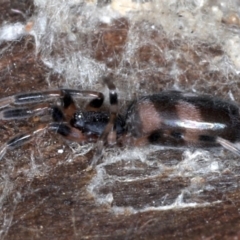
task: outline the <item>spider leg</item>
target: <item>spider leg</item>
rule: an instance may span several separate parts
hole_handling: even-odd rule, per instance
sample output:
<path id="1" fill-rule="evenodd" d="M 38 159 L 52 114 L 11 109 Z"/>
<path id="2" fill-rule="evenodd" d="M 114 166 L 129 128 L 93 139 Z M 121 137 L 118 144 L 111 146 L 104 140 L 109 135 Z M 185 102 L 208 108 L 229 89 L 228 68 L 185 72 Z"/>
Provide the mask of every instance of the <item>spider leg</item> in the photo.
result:
<path id="1" fill-rule="evenodd" d="M 240 155 L 240 148 L 233 143 L 227 140 L 220 137 L 217 137 L 216 140 L 216 142 L 220 144 L 221 146 L 230 151 L 238 155 L 239 157 Z"/>
<path id="2" fill-rule="evenodd" d="M 94 156 L 91 163 L 91 166 L 95 166 L 100 158 L 102 154 L 102 150 L 104 145 L 107 141 L 111 143 L 112 144 L 116 143 L 116 128 L 115 124 L 118 112 L 118 99 L 115 85 L 112 83 L 110 78 L 109 77 L 105 77 L 103 80 L 109 89 L 110 109 L 110 117 L 108 123 L 102 133 L 97 143 L 95 155 Z"/>
<path id="3" fill-rule="evenodd" d="M 100 107 L 102 104 L 104 100 L 104 96 L 102 93 L 94 91 L 85 91 L 70 89 L 60 89 L 56 90 L 52 90 L 39 92 L 27 93 L 18 94 L 0 99 L 0 109 L 4 108 L 10 105 L 18 105 L 31 104 L 45 102 L 55 98 L 64 98 L 65 95 L 68 94 L 75 98 L 90 99 L 92 99 L 89 104 L 90 106 L 95 107 Z"/>
<path id="4" fill-rule="evenodd" d="M 61 111 L 59 107 L 55 106 L 53 106 L 49 103 L 41 103 L 34 106 L 27 107 L 9 108 L 0 111 L 0 119 L 4 120 L 15 119 L 19 119 L 28 118 L 34 116 L 38 116 L 43 115 L 47 113 L 52 114 L 54 121 L 61 121 L 65 120 L 69 121 L 72 117 L 74 113 L 76 113 L 77 109 L 71 94 L 69 90 L 63 90 L 62 95 L 63 111 Z M 102 103 L 103 99 L 100 95 L 100 98 L 96 98 L 92 100 L 89 104 L 91 105 L 96 104 L 94 105 L 99 104 L 100 100 Z"/>
<path id="5" fill-rule="evenodd" d="M 14 149 L 23 145 L 31 141 L 35 137 L 45 130 L 49 130 L 53 132 L 57 133 L 61 135 L 65 138 L 69 140 L 81 143 L 88 142 L 96 142 L 97 140 L 97 136 L 91 135 L 92 136 L 87 136 L 85 135 L 79 130 L 70 126 L 68 123 L 63 122 L 59 123 L 57 122 L 53 122 L 49 124 L 43 124 L 31 131 L 26 133 L 20 134 L 14 137 L 7 142 L 3 145 L 1 146 L 0 151 L 0 159 L 3 159 L 2 158 L 8 149 L 9 150 Z"/>
<path id="6" fill-rule="evenodd" d="M 64 97 L 62 98 L 63 106 L 63 111 L 65 118 L 65 120 L 70 121 L 70 120 L 73 116 L 75 112 L 76 114 L 77 108 L 72 97 L 70 93 L 66 91 L 64 91 Z M 53 114 L 52 113 L 53 117 L 53 118 L 55 121 L 59 121 L 54 118 L 54 112 Z M 60 108 L 59 111 L 61 111 Z"/>
<path id="7" fill-rule="evenodd" d="M 10 120 L 14 119 L 15 120 L 27 118 L 34 116 L 42 116 L 46 114 L 51 115 L 53 119 L 53 121 L 58 122 L 64 121 L 67 119 L 66 118 L 63 112 L 59 107 L 55 106 L 51 106 L 51 105 L 47 103 L 42 103 L 44 104 L 39 104 L 33 107 L 12 108 L 9 108 L 0 112 L 0 119 L 5 120 Z"/>
<path id="8" fill-rule="evenodd" d="M 68 89 L 63 89 L 63 90 L 65 93 L 65 95 L 69 95 L 70 97 L 79 98 L 89 98 L 92 100 L 87 104 L 86 109 L 88 111 L 97 111 L 102 105 L 104 101 L 104 96 L 101 92 L 91 91 L 80 91 L 76 90 Z M 84 92 L 84 96 L 83 93 L 83 92 Z"/>
<path id="9" fill-rule="evenodd" d="M 32 138 L 47 128 L 48 125 L 43 125 L 39 127 L 28 133 L 20 134 L 14 137 L 7 142 L 3 145 L 1 146 L 0 151 L 0 160 L 4 156 L 7 150 L 10 150 L 19 147 L 32 140 Z"/>
<path id="10" fill-rule="evenodd" d="M 0 114 L 0 119 L 4 120 L 15 119 L 21 119 L 28 118 L 32 116 L 38 116 L 46 114 L 46 112 L 51 112 L 49 111 L 53 108 L 47 103 L 42 103 L 44 104 L 39 104 L 33 107 L 9 108 L 6 109 L 1 111 Z"/>

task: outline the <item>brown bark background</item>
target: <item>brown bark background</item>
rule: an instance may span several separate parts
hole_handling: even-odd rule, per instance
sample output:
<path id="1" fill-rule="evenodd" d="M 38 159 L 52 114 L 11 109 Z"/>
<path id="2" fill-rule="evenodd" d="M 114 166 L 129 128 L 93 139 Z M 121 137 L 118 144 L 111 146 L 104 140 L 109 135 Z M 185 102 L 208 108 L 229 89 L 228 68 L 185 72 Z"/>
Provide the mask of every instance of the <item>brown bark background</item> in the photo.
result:
<path id="1" fill-rule="evenodd" d="M 8 151 L 0 163 L 0 233 L 1 239 L 236 239 L 240 238 L 240 218 L 239 214 L 240 204 L 240 170 L 239 157 L 226 151 L 215 149 L 210 151 L 191 149 L 157 149 L 147 146 L 142 149 L 109 147 L 105 149 L 103 159 L 96 169 L 88 170 L 88 166 L 94 152 L 90 145 L 80 146 L 74 143 L 70 143 L 53 133 L 46 132 L 21 148 Z M 220 44 L 207 44 L 195 38 L 190 44 L 187 40 L 176 34 L 173 39 L 169 38 L 159 24 L 152 28 L 152 22 L 142 21 L 132 24 L 131 19 L 123 16 L 115 19 L 110 23 L 97 23 L 97 27 L 79 35 L 83 45 L 69 45 L 69 51 L 89 51 L 89 57 L 98 63 L 103 64 L 113 73 L 115 82 L 120 92 L 120 109 L 125 109 L 129 100 L 142 94 L 149 94 L 166 89 L 172 89 L 176 82 L 172 72 L 175 65 L 179 71 L 177 83 L 182 90 L 213 94 L 229 99 L 229 92 L 234 95 L 236 101 L 240 103 L 239 76 L 237 72 L 211 68 L 214 59 L 224 58 L 225 52 Z M 36 53 L 36 42 L 30 33 L 14 41 L 1 41 L 0 72 L 0 93 L 2 97 L 22 92 L 38 91 L 64 86 L 75 87 L 74 83 L 67 82 L 64 74 L 58 73 L 44 63 L 42 56 L 46 53 L 40 52 Z M 4 0 L 0 5 L 0 24 L 20 22 L 27 24 L 26 18 L 30 19 L 37 11 L 31 1 L 12 1 Z M 1 121 L 1 145 L 14 135 L 29 131 L 42 122 L 50 120 L 35 117 L 28 120 L 10 121 Z M 136 47 L 130 57 L 126 58 L 125 50 L 134 37 L 134 30 L 137 38 L 148 39 L 152 44 L 142 44 Z M 59 48 L 60 42 L 57 42 L 52 50 L 52 56 L 63 55 L 63 49 Z M 175 58 L 168 58 L 167 53 L 176 52 L 179 56 Z M 98 8 L 104 7 L 109 1 L 99 1 Z M 26 15 L 18 14 L 12 9 L 17 9 Z M 230 28 L 226 19 L 223 25 Z M 92 86 L 96 90 L 101 83 Z M 90 84 L 86 84 L 89 90 Z"/>

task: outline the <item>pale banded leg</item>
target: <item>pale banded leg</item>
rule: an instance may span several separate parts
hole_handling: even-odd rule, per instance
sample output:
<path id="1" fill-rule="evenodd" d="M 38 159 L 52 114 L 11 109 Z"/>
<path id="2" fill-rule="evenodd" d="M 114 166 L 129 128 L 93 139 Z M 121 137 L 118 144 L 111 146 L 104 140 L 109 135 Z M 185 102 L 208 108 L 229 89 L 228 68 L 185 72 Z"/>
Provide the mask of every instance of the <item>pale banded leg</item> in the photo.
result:
<path id="1" fill-rule="evenodd" d="M 37 100 L 43 101 L 39 98 L 39 93 L 22 94 L 9 97 L 7 98 L 15 98 L 14 105 L 30 103 L 38 103 L 36 106 L 27 107 L 9 108 L 0 111 L 0 119 L 4 120 L 30 118 L 28 117 L 42 115 L 49 113 L 51 109 L 54 121 L 69 120 L 71 119 L 73 115 L 77 110 L 74 102 L 71 95 L 81 96 L 96 97 L 92 99 L 88 105 L 92 108 L 98 109 L 102 104 L 104 100 L 102 93 L 94 92 L 89 91 L 84 93 L 76 90 L 56 90 L 54 93 L 54 91 L 42 93 L 42 96 L 47 93 L 49 98 L 50 97 L 59 93 L 58 98 L 60 95 L 62 100 L 63 106 L 63 113 L 65 117 L 61 116 L 60 110 L 61 109 L 57 110 L 58 107 L 52 106 L 48 103 L 41 103 L 40 105 Z M 2 99 L 1 98 L 0 103 Z"/>
<path id="2" fill-rule="evenodd" d="M 109 77 L 105 77 L 103 80 L 109 89 L 110 110 L 110 116 L 109 121 L 99 139 L 96 146 L 96 151 L 92 160 L 91 165 L 91 166 L 95 166 L 100 158 L 101 158 L 102 152 L 103 147 L 105 143 L 109 140 L 112 144 L 116 143 L 116 128 L 115 124 L 118 112 L 118 98 L 115 85 L 114 85 Z"/>
<path id="3" fill-rule="evenodd" d="M 31 140 L 42 132 L 46 130 L 48 130 L 52 131 L 61 135 L 65 138 L 69 140 L 81 143 L 86 142 L 96 142 L 97 138 L 94 136 L 90 136 L 86 137 L 82 132 L 77 129 L 72 127 L 66 123 L 62 123 L 52 122 L 54 123 L 47 124 L 43 124 L 32 131 L 31 131 L 27 133 L 20 134 L 14 137 L 7 142 L 3 145 L 1 146 L 0 151 L 0 159 L 3 157 L 7 150 L 10 150 L 21 146 L 31 141 Z"/>
<path id="4" fill-rule="evenodd" d="M 92 99 L 89 104 L 89 106 L 98 108 L 102 105 L 104 100 L 104 96 L 102 93 L 94 91 L 83 91 L 71 89 L 60 89 L 58 90 L 52 90 L 40 92 L 18 94 L 0 99 L 0 109 L 7 107 L 10 105 L 21 105 L 38 103 L 45 102 L 52 99 L 57 98 L 63 98 L 66 94 L 66 93 L 73 97 L 73 98 Z"/>
<path id="5" fill-rule="evenodd" d="M 42 104 L 38 104 L 35 106 L 34 107 L 8 108 L 0 112 L 0 119 L 5 120 L 17 119 L 21 119 L 28 118 L 32 116 L 37 116 L 47 114 L 52 108 L 48 103 L 44 103 Z"/>
<path id="6" fill-rule="evenodd" d="M 216 142 L 220 144 L 221 146 L 234 153 L 240 156 L 240 148 L 235 144 L 227 140 L 220 137 L 217 137 L 216 140 Z"/>

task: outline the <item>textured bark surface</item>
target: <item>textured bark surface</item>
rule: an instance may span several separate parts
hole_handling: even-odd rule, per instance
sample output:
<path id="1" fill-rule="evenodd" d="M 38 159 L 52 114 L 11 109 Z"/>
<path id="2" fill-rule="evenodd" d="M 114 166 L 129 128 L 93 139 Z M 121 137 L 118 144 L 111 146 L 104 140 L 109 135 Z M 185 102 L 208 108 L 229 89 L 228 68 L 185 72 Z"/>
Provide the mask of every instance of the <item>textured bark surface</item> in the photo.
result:
<path id="1" fill-rule="evenodd" d="M 165 170 L 158 175 L 151 173 L 160 169 L 156 166 L 143 163 L 138 158 L 127 161 L 120 161 L 104 166 L 106 184 L 98 185 L 96 192 L 96 196 L 110 197 L 112 201 L 105 201 L 101 204 L 88 188 L 98 173 L 96 169 L 88 170 L 89 163 L 93 155 L 93 149 L 85 154 L 76 154 L 77 150 L 69 143 L 56 134 L 46 132 L 21 148 L 9 151 L 0 162 L 1 179 L 0 192 L 1 203 L 0 222 L 2 239 L 163 239 L 240 239 L 240 218 L 239 214 L 240 204 L 240 166 L 230 167 L 220 174 L 217 172 L 195 178 L 199 192 L 184 194 L 184 202 L 188 204 L 188 197 L 200 206 L 178 207 L 176 200 L 183 190 L 187 188 L 193 180 L 188 176 L 173 174 L 173 167 L 182 161 L 183 150 L 176 150 L 156 151 L 154 158 L 160 161 Z M 55 74 L 42 63 L 40 56 L 35 54 L 35 44 L 32 37 L 26 36 L 15 42 L 4 42 L 0 45 L 1 49 L 9 48 L 0 59 L 0 96 L 4 97 L 21 92 L 37 91 L 52 88 L 56 88 L 65 84 L 64 79 L 61 75 Z M 185 69 L 184 74 L 179 77 L 179 84 L 189 90 L 198 80 L 198 90 L 210 93 L 214 92 L 225 97 L 230 88 L 235 95 L 240 92 L 237 86 L 238 75 L 224 75 L 220 71 L 206 71 L 208 63 L 199 65 L 202 56 L 220 56 L 224 53 L 220 46 L 208 46 L 199 44 L 188 46 L 181 40 L 173 42 L 167 39 L 155 29 L 145 34 L 161 48 L 178 49 L 182 52 L 188 51 L 188 57 L 177 58 L 176 63 L 180 69 Z M 100 24 L 98 29 L 91 34 L 84 36 L 85 41 L 92 50 L 92 57 L 97 61 L 103 62 L 115 71 L 118 67 L 122 59 L 122 52 L 127 40 L 129 24 L 127 19 L 119 19 L 108 25 Z M 153 45 L 142 45 L 136 52 L 131 62 L 124 62 L 125 74 L 129 72 L 128 63 L 134 69 L 134 63 L 138 62 L 138 68 L 144 69 L 148 68 L 148 64 L 165 66 L 161 73 L 139 71 L 138 76 L 139 85 L 148 92 L 155 92 L 171 86 L 174 81 L 168 73 L 170 66 L 164 55 L 154 51 Z M 0 143 L 2 144 L 18 133 L 27 132 L 40 124 L 42 119 L 34 117 L 28 120 L 10 121 L 1 121 L 0 131 L 1 135 Z M 20 14 L 14 14 L 10 9 L 18 9 L 30 16 L 34 9 L 31 4 L 24 1 L 4 1 L 0 6 L 0 23 L 5 22 L 24 21 Z M 236 161 L 237 157 L 227 152 L 220 157 L 223 163 L 226 159 Z M 114 147 L 106 150 L 107 159 L 111 158 L 111 152 L 118 151 Z M 209 183 L 213 188 L 205 187 L 201 192 L 201 184 Z M 153 208 L 168 206 L 176 202 L 176 207 L 168 208 Z M 231 87 L 227 84 L 223 84 L 219 88 L 219 83 L 225 83 L 235 81 Z M 120 79 L 116 79 L 118 86 L 124 86 Z M 206 88 L 203 80 L 211 86 Z M 135 168 L 131 170 L 130 164 L 134 164 Z"/>

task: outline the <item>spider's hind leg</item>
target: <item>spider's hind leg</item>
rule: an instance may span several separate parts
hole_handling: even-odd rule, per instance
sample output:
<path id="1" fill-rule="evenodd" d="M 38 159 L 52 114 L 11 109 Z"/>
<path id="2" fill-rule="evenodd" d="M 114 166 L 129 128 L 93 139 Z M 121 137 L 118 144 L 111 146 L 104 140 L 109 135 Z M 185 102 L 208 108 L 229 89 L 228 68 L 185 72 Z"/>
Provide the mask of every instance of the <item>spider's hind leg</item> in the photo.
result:
<path id="1" fill-rule="evenodd" d="M 221 146 L 239 156 L 240 156 L 240 150 L 239 146 L 236 145 L 236 144 L 229 141 L 220 137 L 217 137 L 216 142 L 220 144 Z"/>

